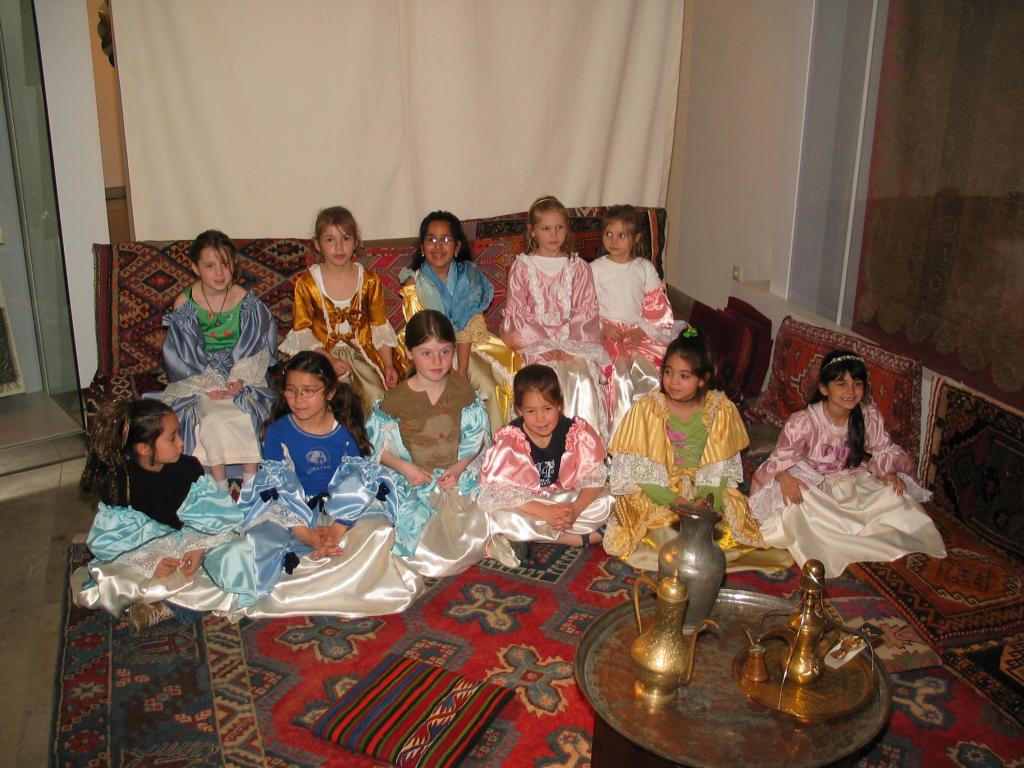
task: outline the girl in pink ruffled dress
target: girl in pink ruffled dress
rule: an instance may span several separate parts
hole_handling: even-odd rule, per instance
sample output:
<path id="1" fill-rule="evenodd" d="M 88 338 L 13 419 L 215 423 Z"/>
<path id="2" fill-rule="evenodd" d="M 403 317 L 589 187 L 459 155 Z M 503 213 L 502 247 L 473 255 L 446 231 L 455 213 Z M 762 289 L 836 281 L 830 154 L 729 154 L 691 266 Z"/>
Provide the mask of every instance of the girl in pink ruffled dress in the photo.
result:
<path id="1" fill-rule="evenodd" d="M 823 358 L 817 392 L 807 408 L 790 416 L 770 458 L 756 470 L 751 484 L 750 509 L 759 522 L 761 534 L 767 545 L 788 549 L 800 566 L 810 558 L 822 561 L 829 577 L 839 576 L 850 562 L 889 562 L 909 553 L 920 552 L 940 558 L 947 554 L 939 532 L 919 502 L 929 500 L 931 493 L 921 488 L 913 477 L 913 462 L 908 454 L 891 440 L 877 407 L 863 401 L 868 393 L 868 374 L 863 360 L 851 351 L 837 350 Z"/>
<path id="2" fill-rule="evenodd" d="M 546 541 L 573 546 L 587 546 L 601 541 L 604 524 L 610 514 L 613 500 L 605 486 L 607 474 L 605 444 L 593 428 L 581 417 L 568 418 L 563 412 L 563 399 L 557 375 L 550 367 L 534 364 L 520 370 L 514 378 L 514 407 L 519 417 L 496 433 L 494 442 L 485 455 L 480 477 L 479 507 L 488 515 L 491 534 L 488 548 L 491 555 L 510 567 L 517 567 L 519 558 L 508 542 Z"/>
<path id="3" fill-rule="evenodd" d="M 606 438 L 608 433 L 604 371 L 609 362 L 602 340 L 596 293 L 590 267 L 571 250 L 568 211 L 555 197 L 538 198 L 530 207 L 527 224 L 526 253 L 518 255 L 509 272 L 507 296 L 500 336 L 509 347 L 519 352 L 524 364 L 543 363 L 556 371 L 565 400 L 564 411 L 571 416 L 579 416 L 594 426 Z"/>
<path id="4" fill-rule="evenodd" d="M 667 346 L 678 334 L 665 287 L 654 266 L 644 255 L 640 239 L 640 217 L 632 205 L 611 206 L 602 222 L 602 255 L 590 265 L 596 287 L 604 345 L 612 363 L 604 372 L 608 380 L 607 407 L 612 435 L 631 404 L 659 388 L 659 371 Z"/>

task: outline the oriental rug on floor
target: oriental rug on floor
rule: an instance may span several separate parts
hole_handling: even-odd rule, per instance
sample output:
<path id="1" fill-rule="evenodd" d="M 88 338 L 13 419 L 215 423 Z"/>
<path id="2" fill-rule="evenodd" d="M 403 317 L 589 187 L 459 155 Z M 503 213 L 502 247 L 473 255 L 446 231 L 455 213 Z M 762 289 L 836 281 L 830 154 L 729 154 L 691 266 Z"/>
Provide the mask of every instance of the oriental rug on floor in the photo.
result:
<path id="1" fill-rule="evenodd" d="M 465 677 L 514 689 L 515 695 L 483 734 L 461 765 L 472 767 L 582 768 L 590 764 L 594 715 L 575 685 L 572 665 L 576 642 L 586 626 L 604 611 L 626 600 L 635 572 L 595 547 L 586 551 L 535 544 L 527 568 L 510 571 L 488 561 L 459 576 L 438 581 L 404 614 L 347 621 L 322 617 L 245 621 L 234 625 L 212 615 L 190 627 L 168 622 L 131 637 L 125 621 L 66 605 L 55 686 L 52 758 L 56 765 L 382 766 L 381 762 L 351 752 L 314 736 L 310 729 L 319 716 L 390 653 L 442 666 Z M 959 678 L 938 667 L 893 674 L 894 710 L 890 726 L 855 764 L 866 766 L 1007 766 L 1024 753 L 1024 734 Z M 795 570 L 776 575 L 744 574 L 728 576 L 727 585 L 783 594 L 795 587 Z M 866 585 L 850 580 L 835 589 L 849 596 L 869 595 Z M 70 550 L 71 567 L 89 558 L 83 545 Z"/>

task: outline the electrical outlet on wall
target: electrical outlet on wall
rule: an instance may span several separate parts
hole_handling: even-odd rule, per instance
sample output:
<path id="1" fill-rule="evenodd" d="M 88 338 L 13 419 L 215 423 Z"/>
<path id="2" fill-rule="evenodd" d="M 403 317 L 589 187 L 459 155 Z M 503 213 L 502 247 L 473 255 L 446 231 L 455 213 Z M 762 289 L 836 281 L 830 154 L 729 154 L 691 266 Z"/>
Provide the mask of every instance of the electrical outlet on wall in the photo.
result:
<path id="1" fill-rule="evenodd" d="M 742 281 L 742 267 L 739 265 L 734 265 L 732 269 L 732 279 L 737 282 Z"/>

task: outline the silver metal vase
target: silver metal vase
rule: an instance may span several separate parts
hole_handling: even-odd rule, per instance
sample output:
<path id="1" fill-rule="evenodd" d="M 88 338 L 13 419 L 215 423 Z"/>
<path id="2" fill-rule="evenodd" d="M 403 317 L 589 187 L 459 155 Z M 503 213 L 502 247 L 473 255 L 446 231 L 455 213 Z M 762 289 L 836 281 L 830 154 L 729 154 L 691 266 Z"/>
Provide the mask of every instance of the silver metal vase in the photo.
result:
<path id="1" fill-rule="evenodd" d="M 664 544 L 659 553 L 659 579 L 676 574 L 685 585 L 689 596 L 689 604 L 685 615 L 683 628 L 685 632 L 692 631 L 699 622 L 709 617 L 722 584 L 726 565 L 725 555 L 714 541 L 714 525 L 723 518 L 708 504 L 702 500 L 696 503 L 678 501 L 672 504 L 671 509 L 679 514 L 679 535 Z"/>

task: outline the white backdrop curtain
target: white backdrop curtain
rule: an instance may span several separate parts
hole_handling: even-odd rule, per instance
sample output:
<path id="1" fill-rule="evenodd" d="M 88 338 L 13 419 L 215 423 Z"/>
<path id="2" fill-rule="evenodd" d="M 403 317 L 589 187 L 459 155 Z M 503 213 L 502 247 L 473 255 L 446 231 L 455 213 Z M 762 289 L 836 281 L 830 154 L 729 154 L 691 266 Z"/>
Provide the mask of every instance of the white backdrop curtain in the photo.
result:
<path id="1" fill-rule="evenodd" d="M 317 209 L 334 203 L 351 207 L 367 239 L 413 236 L 425 212 L 444 207 L 465 218 L 524 210 L 537 195 L 556 194 L 569 206 L 627 202 L 664 206 L 672 144 L 682 31 L 683 0 L 173 0 L 114 0 L 112 7 L 133 219 L 137 239 L 183 239 L 212 226 L 238 237 L 309 235 Z"/>

